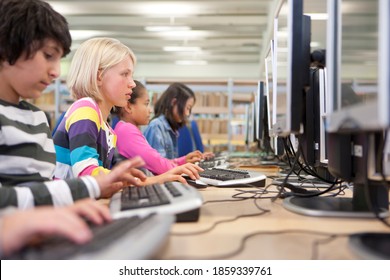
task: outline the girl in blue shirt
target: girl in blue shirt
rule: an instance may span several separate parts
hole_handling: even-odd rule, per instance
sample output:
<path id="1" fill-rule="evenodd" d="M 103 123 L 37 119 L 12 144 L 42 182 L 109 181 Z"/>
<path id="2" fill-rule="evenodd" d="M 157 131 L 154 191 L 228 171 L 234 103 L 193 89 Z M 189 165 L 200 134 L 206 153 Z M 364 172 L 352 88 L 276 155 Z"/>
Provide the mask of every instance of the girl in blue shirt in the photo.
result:
<path id="1" fill-rule="evenodd" d="M 153 118 L 144 132 L 146 138 L 150 145 L 160 153 L 162 157 L 170 159 L 178 158 L 178 143 L 177 141 L 179 128 L 186 125 L 192 109 L 195 103 L 195 93 L 188 87 L 181 83 L 172 83 L 165 91 L 157 101 L 154 107 L 154 118 Z M 201 160 L 204 156 L 200 151 L 196 151 L 187 155 L 187 162 L 196 162 Z"/>

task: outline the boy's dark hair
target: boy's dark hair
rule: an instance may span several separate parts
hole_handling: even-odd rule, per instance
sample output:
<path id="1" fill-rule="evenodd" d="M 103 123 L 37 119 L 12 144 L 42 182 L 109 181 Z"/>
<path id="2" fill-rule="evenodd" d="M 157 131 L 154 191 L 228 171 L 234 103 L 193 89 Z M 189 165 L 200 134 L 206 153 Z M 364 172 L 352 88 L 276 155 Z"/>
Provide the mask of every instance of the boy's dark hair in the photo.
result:
<path id="1" fill-rule="evenodd" d="M 25 52 L 27 58 L 32 57 L 43 45 L 45 39 L 52 39 L 59 43 L 63 49 L 63 56 L 67 55 L 70 51 L 71 41 L 71 37 L 66 19 L 54 10 L 48 3 L 38 0 L 0 0 L 0 63 L 7 60 L 9 64 L 13 65 L 20 56 Z"/>
<path id="2" fill-rule="evenodd" d="M 154 118 L 160 117 L 159 116 L 164 114 L 167 119 L 173 130 L 177 130 L 182 126 L 186 125 L 186 119 L 184 115 L 184 110 L 188 99 L 192 98 L 196 100 L 194 92 L 190 88 L 185 85 L 181 83 L 173 83 L 165 90 L 154 106 Z M 176 98 L 176 103 L 178 107 L 178 112 L 181 117 L 184 121 L 182 123 L 178 123 L 174 120 L 173 111 L 172 100 Z"/>

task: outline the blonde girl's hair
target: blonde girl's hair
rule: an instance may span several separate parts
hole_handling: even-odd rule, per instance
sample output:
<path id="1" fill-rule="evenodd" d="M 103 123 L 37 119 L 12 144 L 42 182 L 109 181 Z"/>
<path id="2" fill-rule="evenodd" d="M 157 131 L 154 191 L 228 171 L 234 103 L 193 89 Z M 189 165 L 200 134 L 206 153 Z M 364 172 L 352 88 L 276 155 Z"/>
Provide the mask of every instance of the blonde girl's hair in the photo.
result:
<path id="1" fill-rule="evenodd" d="M 136 58 L 132 50 L 117 39 L 99 37 L 101 38 L 93 38 L 83 42 L 74 54 L 69 70 L 67 80 L 67 85 L 73 99 L 77 100 L 84 97 L 90 97 L 98 102 L 103 100 L 97 82 L 98 75 L 103 76 L 106 71 L 115 65 L 121 62 L 128 57 L 130 57 L 134 65 L 136 64 Z"/>

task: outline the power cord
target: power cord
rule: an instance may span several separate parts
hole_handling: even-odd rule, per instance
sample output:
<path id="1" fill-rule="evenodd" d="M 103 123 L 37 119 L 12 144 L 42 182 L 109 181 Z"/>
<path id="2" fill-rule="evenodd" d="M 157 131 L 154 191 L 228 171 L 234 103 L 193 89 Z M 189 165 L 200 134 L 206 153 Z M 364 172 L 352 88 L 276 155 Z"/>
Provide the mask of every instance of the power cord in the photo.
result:
<path id="1" fill-rule="evenodd" d="M 248 240 L 254 237 L 261 235 L 271 235 L 294 234 L 307 234 L 324 236 L 328 238 L 324 240 L 314 241 L 312 245 L 312 250 L 311 259 L 318 259 L 318 246 L 322 244 L 329 243 L 329 242 L 341 237 L 348 237 L 350 234 L 344 234 L 326 233 L 317 231 L 305 230 L 281 230 L 279 231 L 257 231 L 253 233 L 245 235 L 241 240 L 238 248 L 230 253 L 220 255 L 210 256 L 206 258 L 204 257 L 198 257 L 190 256 L 192 257 L 180 256 L 175 256 L 170 259 L 207 259 L 211 260 L 224 259 L 228 259 L 233 257 L 239 254 L 243 251 Z"/>

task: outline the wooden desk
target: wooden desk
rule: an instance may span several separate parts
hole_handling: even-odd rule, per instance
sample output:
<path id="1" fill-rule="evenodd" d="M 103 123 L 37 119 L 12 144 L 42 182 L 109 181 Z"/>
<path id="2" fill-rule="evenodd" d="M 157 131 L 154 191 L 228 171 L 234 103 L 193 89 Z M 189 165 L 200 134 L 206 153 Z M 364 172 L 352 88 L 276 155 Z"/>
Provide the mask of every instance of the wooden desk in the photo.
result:
<path id="1" fill-rule="evenodd" d="M 217 222 L 229 220 L 241 215 L 261 213 L 254 203 L 254 199 L 239 201 L 222 202 L 226 199 L 233 199 L 231 196 L 239 192 L 234 188 L 221 188 L 209 187 L 200 191 L 206 203 L 201 208 L 201 215 L 198 222 L 190 223 L 176 223 L 173 227 L 167 245 L 158 257 L 162 259 L 222 259 L 239 249 L 241 242 L 250 235 L 255 234 L 246 240 L 242 251 L 227 259 L 257 259 L 280 260 L 295 259 L 299 260 L 318 259 L 359 259 L 349 248 L 347 234 L 363 231 L 376 231 L 389 232 L 389 229 L 376 219 L 332 218 L 304 216 L 290 212 L 283 207 L 281 198 L 272 203 L 271 199 L 257 199 L 258 205 L 270 211 L 262 215 L 251 217 L 243 217 L 236 220 L 216 225 L 214 229 L 202 234 L 195 233 L 209 229 Z M 330 234 L 344 235 L 330 240 Z M 254 190 L 254 188 L 240 188 L 244 190 Z M 314 246 L 318 242 L 322 243 L 318 246 Z M 211 202 L 219 199 L 221 202 Z"/>

